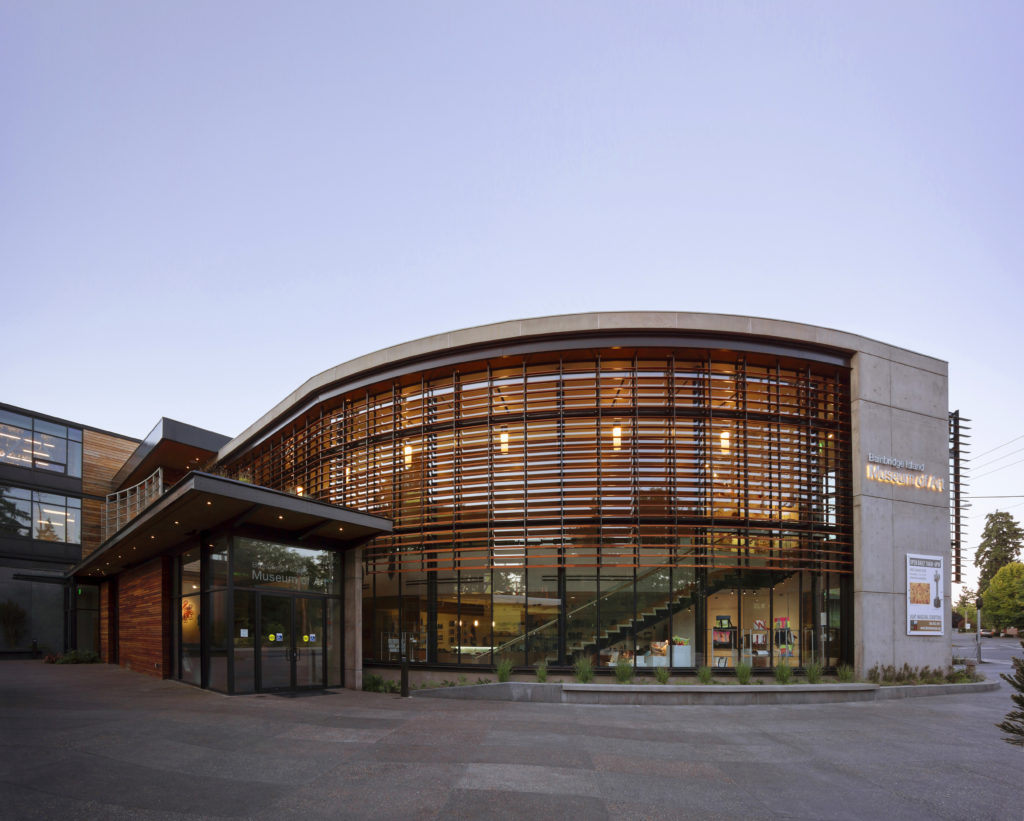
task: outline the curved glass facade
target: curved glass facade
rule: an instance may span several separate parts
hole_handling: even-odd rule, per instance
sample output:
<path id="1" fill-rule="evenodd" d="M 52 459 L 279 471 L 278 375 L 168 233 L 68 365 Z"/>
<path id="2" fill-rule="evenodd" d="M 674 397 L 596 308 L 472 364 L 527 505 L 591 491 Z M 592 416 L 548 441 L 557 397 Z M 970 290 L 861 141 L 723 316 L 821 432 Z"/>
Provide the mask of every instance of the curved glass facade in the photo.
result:
<path id="1" fill-rule="evenodd" d="M 395 533 L 364 548 L 363 648 L 366 661 L 393 661 L 401 633 L 415 638 L 415 660 L 431 664 L 489 665 L 506 656 L 517 665 L 565 665 L 584 655 L 601 667 L 629 657 L 637 667 L 795 663 L 848 661 L 852 553 L 849 371 L 840 365 L 774 354 L 700 348 L 612 347 L 553 350 L 412 366 L 406 373 L 336 392 L 233 461 L 229 470 L 240 479 L 393 518 Z"/>

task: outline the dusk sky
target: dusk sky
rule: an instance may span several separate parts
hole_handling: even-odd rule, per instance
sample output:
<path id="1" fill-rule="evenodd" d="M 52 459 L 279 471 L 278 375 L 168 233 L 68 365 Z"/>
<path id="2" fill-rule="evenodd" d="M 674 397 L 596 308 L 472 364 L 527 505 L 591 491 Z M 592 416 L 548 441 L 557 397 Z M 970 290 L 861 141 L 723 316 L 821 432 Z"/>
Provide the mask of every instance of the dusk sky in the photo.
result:
<path id="1" fill-rule="evenodd" d="M 234 436 L 311 376 L 348 359 L 421 336 L 506 319 L 584 311 L 661 309 L 765 316 L 842 329 L 949 361 L 951 406 L 973 420 L 974 495 L 1024 495 L 1024 388 L 1021 363 L 1024 238 L 1023 2 L 778 3 L 530 3 L 4 2 L 0 8 L 0 266 L 5 350 L 0 401 L 141 438 L 163 415 Z M 999 508 L 1024 516 L 1024 499 L 975 499 L 967 541 L 976 546 L 986 513 Z"/>

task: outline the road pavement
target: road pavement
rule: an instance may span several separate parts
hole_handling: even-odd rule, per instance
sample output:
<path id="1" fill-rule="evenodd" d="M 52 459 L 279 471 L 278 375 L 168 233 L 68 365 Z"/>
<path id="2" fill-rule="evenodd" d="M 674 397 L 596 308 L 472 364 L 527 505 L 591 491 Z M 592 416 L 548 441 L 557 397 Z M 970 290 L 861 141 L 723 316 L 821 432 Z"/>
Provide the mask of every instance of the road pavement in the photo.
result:
<path id="1" fill-rule="evenodd" d="M 229 697 L 103 665 L 57 666 L 34 661 L 0 662 L 0 817 L 15 819 L 434 819 L 612 818 L 617 819 L 954 819 L 1024 821 L 1024 750 L 1004 743 L 995 725 L 1011 707 L 1008 686 L 986 693 L 843 704 L 727 707 L 652 707 L 446 701 L 344 691 L 297 697 L 265 695 Z"/>

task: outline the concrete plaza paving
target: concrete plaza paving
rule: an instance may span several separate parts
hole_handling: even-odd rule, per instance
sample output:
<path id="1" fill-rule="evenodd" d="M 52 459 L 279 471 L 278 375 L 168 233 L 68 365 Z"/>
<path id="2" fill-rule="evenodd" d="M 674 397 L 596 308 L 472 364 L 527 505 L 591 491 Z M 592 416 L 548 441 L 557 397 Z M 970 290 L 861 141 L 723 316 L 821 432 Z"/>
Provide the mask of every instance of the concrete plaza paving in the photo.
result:
<path id="1" fill-rule="evenodd" d="M 102 665 L 54 666 L 35 661 L 0 662 L 0 819 L 199 819 L 203 818 L 502 819 L 569 818 L 603 819 L 768 818 L 791 819 L 1024 819 L 1024 750 L 1004 743 L 995 725 L 1011 707 L 1007 685 L 994 692 L 888 701 L 833 704 L 657 707 L 454 701 L 343 691 L 290 698 L 270 695 L 228 697 Z"/>

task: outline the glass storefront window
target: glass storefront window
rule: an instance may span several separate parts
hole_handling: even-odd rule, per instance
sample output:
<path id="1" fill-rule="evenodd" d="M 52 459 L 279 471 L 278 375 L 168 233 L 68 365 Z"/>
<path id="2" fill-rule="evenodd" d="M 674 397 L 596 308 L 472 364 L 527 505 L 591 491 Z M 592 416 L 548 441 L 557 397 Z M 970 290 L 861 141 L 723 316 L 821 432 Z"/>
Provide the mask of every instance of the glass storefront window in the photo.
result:
<path id="1" fill-rule="evenodd" d="M 403 631 L 411 642 L 408 649 L 410 662 L 426 661 L 429 610 L 427 596 L 427 574 L 423 571 L 414 571 L 401 576 L 402 585 Z"/>
<path id="2" fill-rule="evenodd" d="M 0 462 L 17 466 L 59 473 L 74 477 L 81 477 L 82 443 L 82 431 L 9 411 L 0 410 Z"/>
<path id="3" fill-rule="evenodd" d="M 233 655 L 234 667 L 234 693 L 251 693 L 255 691 L 255 638 L 256 634 L 255 613 L 255 594 L 245 591 L 234 591 Z"/>
<path id="4" fill-rule="evenodd" d="M 0 534 L 12 536 L 28 537 L 42 541 L 76 544 L 81 544 L 81 499 L 9 486 L 0 486 Z"/>
<path id="5" fill-rule="evenodd" d="M 228 591 L 221 590 L 208 595 L 209 607 L 209 676 L 208 687 L 213 690 L 227 693 L 228 687 L 228 641 L 226 615 Z"/>
<path id="6" fill-rule="evenodd" d="M 772 591 L 772 635 L 773 665 L 783 661 L 795 667 L 799 664 L 800 591 L 799 574 L 793 574 L 776 583 Z"/>
<path id="7" fill-rule="evenodd" d="M 460 604 L 462 644 L 460 646 L 462 664 L 491 664 L 491 656 L 493 629 L 493 618 L 491 606 L 490 581 L 490 572 L 481 570 L 479 571 L 463 571 L 460 575 Z"/>
<path id="8" fill-rule="evenodd" d="M 26 489 L 6 486 L 0 486 L 0 534 L 7 536 L 15 536 L 28 537 L 31 533 L 33 518 L 32 513 L 32 492 Z"/>
<path id="9" fill-rule="evenodd" d="M 180 605 L 181 631 L 181 661 L 180 680 L 199 686 L 202 682 L 201 671 L 202 665 L 201 642 L 201 595 L 196 595 L 182 597 Z"/>
<path id="10" fill-rule="evenodd" d="M 209 574 L 208 589 L 226 588 L 228 581 L 228 555 L 227 540 L 222 537 L 215 541 L 209 555 Z"/>
<path id="11" fill-rule="evenodd" d="M 199 548 L 194 548 L 181 555 L 178 560 L 179 574 L 178 578 L 179 600 L 179 680 L 198 686 L 202 686 L 202 618 L 201 577 L 201 553 Z"/>
<path id="12" fill-rule="evenodd" d="M 591 567 L 572 567 L 565 570 L 566 604 L 566 648 L 567 662 L 572 663 L 578 658 L 587 657 L 594 661 L 592 650 L 596 640 L 597 612 L 596 613 L 597 585 L 596 569 Z"/>
<path id="13" fill-rule="evenodd" d="M 493 603 L 494 651 L 496 662 L 507 657 L 516 666 L 524 665 L 526 645 L 526 604 L 527 600 L 525 570 L 493 570 Z"/>
<path id="14" fill-rule="evenodd" d="M 427 382 L 413 378 L 349 393 L 331 404 L 329 416 L 313 410 L 232 467 L 270 487 L 317 486 L 313 476 L 333 476 L 327 497 L 396 519 L 398 533 L 378 538 L 365 554 L 364 651 L 367 660 L 397 661 L 387 637 L 414 632 L 428 663 L 493 664 L 506 654 L 525 663 L 571 664 L 583 652 L 598 666 L 612 662 L 611 653 L 645 656 L 677 637 L 681 651 L 663 656 L 673 667 L 806 660 L 826 594 L 815 588 L 815 603 L 791 600 L 792 655 L 784 642 L 774 656 L 774 607 L 782 602 L 772 586 L 804 571 L 850 577 L 852 570 L 849 428 L 849 371 L 840 364 L 718 349 L 624 347 L 590 351 L 564 350 L 438 367 Z M 846 646 L 827 632 L 829 646 Z"/>
<path id="15" fill-rule="evenodd" d="M 741 601 L 741 613 L 740 636 L 742 651 L 742 660 L 755 668 L 770 666 L 771 588 L 765 573 L 755 573 L 744 574 Z"/>
<path id="16" fill-rule="evenodd" d="M 438 572 L 436 586 L 437 608 L 437 661 L 442 664 L 458 663 L 461 640 L 460 614 L 458 604 L 458 586 L 457 572 L 450 569 Z"/>
<path id="17" fill-rule="evenodd" d="M 538 565 L 550 564 L 550 567 L 540 566 L 529 568 L 527 572 L 527 590 L 528 664 L 534 665 L 545 659 L 550 664 L 556 664 L 558 660 L 559 617 L 561 610 L 561 602 L 558 591 L 557 551 L 551 549 L 537 551 L 531 558 Z"/>
<path id="18" fill-rule="evenodd" d="M 708 664 L 714 668 L 724 668 L 735 667 L 739 656 L 740 597 L 737 589 L 739 581 L 736 571 L 717 570 L 708 572 L 706 615 L 706 640 Z"/>
<path id="19" fill-rule="evenodd" d="M 338 595 L 340 583 L 336 570 L 336 554 L 330 551 L 296 547 L 248 537 L 236 537 L 235 542 L 234 565 L 234 583 L 236 587 L 250 587 L 312 592 Z"/>

